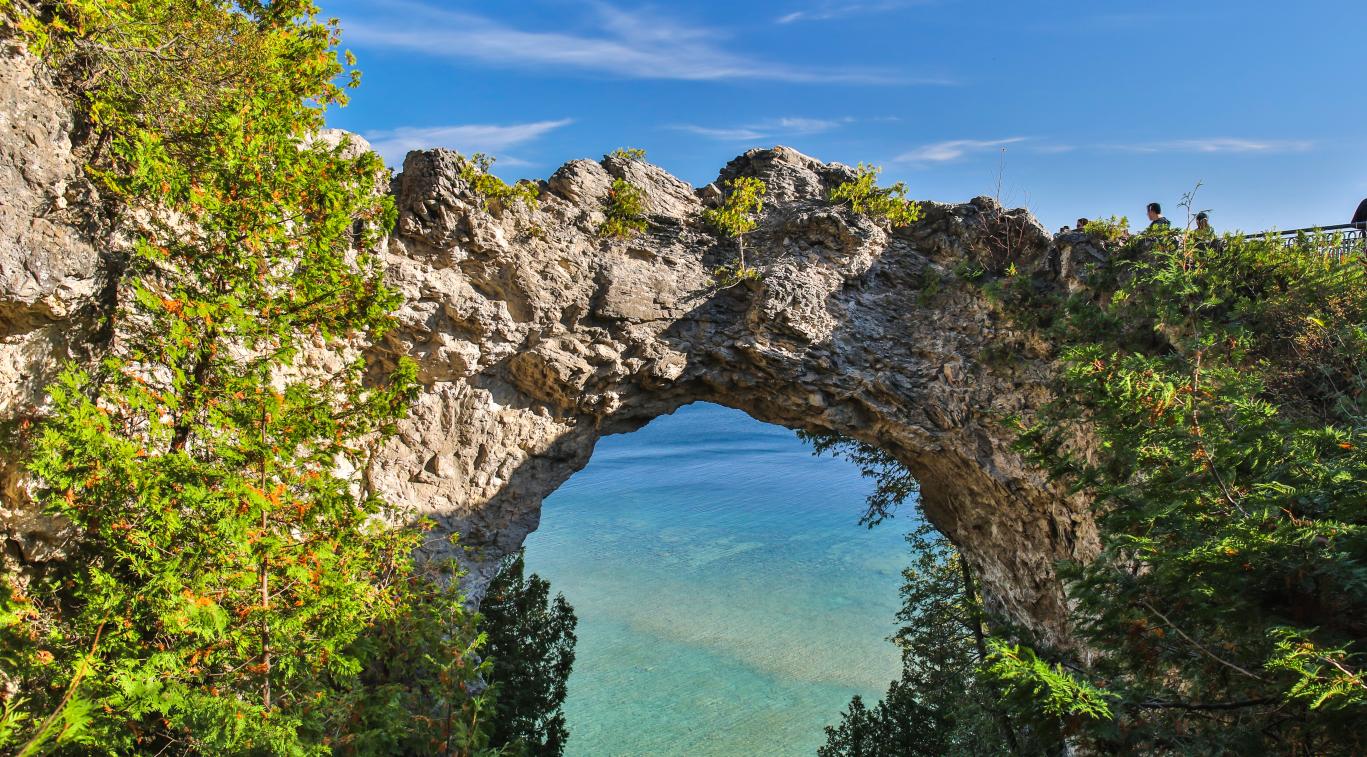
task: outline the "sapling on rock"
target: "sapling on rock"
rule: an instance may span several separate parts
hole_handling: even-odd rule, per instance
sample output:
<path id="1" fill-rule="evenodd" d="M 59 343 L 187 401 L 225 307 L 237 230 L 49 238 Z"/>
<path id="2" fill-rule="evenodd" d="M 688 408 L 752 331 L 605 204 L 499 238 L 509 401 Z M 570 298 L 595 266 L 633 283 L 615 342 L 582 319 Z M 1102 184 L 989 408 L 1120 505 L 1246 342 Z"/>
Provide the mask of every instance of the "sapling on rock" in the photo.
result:
<path id="1" fill-rule="evenodd" d="M 730 191 L 720 207 L 704 211 L 704 219 L 722 234 L 738 241 L 738 258 L 736 262 L 717 268 L 713 273 L 727 286 L 732 286 L 742 281 L 758 279 L 760 271 L 747 265 L 745 259 L 745 235 L 757 228 L 759 214 L 763 208 L 763 199 L 768 188 L 761 179 L 750 177 L 738 177 L 725 184 Z"/>

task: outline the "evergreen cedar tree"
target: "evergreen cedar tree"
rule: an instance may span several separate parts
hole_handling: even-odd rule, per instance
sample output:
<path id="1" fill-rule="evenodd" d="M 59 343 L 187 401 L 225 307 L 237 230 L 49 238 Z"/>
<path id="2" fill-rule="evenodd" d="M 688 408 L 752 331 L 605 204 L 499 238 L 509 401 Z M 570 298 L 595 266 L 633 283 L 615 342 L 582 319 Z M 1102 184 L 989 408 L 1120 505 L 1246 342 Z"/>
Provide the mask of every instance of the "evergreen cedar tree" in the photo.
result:
<path id="1" fill-rule="evenodd" d="M 117 210 L 111 222 L 133 242 L 106 330 L 119 333 L 119 347 L 91 370 L 69 365 L 52 387 L 52 415 L 20 422 L 5 442 L 26 449 L 42 507 L 76 526 L 61 565 L 0 581 L 0 656 L 6 693 L 0 708 L 0 749 L 17 754 L 503 754 L 490 743 L 497 717 L 489 693 L 475 693 L 492 669 L 480 634 L 438 565 L 414 566 L 411 555 L 431 529 L 386 529 L 380 519 L 410 518 L 338 470 L 360 470 L 405 412 L 417 384 L 411 361 L 383 371 L 345 348 L 383 335 L 399 302 L 369 251 L 395 220 L 380 158 L 317 138 L 325 108 L 346 102 L 339 76 L 355 84 L 360 75 L 339 63 L 337 27 L 306 1 L 76 0 L 59 3 L 0 0 L 3 27 L 56 70 L 84 111 L 92 133 L 86 173 Z M 304 348 L 333 354 L 332 361 L 305 360 Z M 513 189 L 500 200 L 534 200 Z"/>
<path id="2" fill-rule="evenodd" d="M 899 634 L 937 638 L 922 656 L 903 654 L 913 665 L 874 708 L 855 700 L 829 735 L 824 755 L 984 754 L 972 739 L 955 742 L 954 718 L 923 725 L 941 695 L 907 687 L 927 675 L 951 672 L 964 717 L 984 706 L 1016 741 L 990 753 L 1055 753 L 1062 743 L 1106 754 L 1363 754 L 1367 684 L 1362 671 L 1367 630 L 1367 501 L 1367 287 L 1360 255 L 1338 259 L 1321 252 L 1332 240 L 1311 238 L 1294 248 L 1231 236 L 1214 246 L 1168 228 L 1122 242 L 1123 235 L 1108 234 L 1112 256 L 1087 273 L 1094 293 L 1057 298 L 1023 277 L 975 279 L 1021 326 L 1042 332 L 1064 365 L 1055 403 L 1021 429 L 1020 449 L 1055 476 L 1094 496 L 1104 549 L 1092 564 L 1063 566 L 1079 639 L 1094 652 L 1092 667 L 1083 667 L 1064 650 L 1048 650 L 996 619 L 985 664 L 966 655 L 957 622 L 924 622 Z M 827 440 L 825 448 L 852 454 L 880 483 L 869 512 L 879 518 L 915 488 L 908 473 L 882 452 L 861 445 Z M 931 618 L 954 592 L 948 570 L 927 570 L 923 554 L 908 575 L 903 617 Z M 1086 457 L 1072 447 L 1070 430 L 1084 425 L 1100 444 Z M 984 701 L 985 684 L 999 696 Z"/>
<path id="3" fill-rule="evenodd" d="M 497 691 L 496 716 L 492 737 L 494 745 L 516 745 L 533 757 L 559 757 L 563 752 L 569 733 L 561 707 L 567 695 L 567 683 L 574 661 L 576 615 L 562 594 L 551 600 L 549 583 L 537 575 L 525 576 L 523 555 L 519 553 L 507 562 L 498 576 L 490 585 L 480 605 L 489 637 L 486 652 L 496 661 L 488 680 Z"/>
<path id="4" fill-rule="evenodd" d="M 818 751 L 819 757 L 939 757 L 958 754 L 974 755 L 1022 753 L 1023 744 L 1031 754 L 1042 753 L 1046 745 L 1057 746 L 1057 733 L 1045 734 L 1055 740 L 1049 743 L 1014 724 L 998 701 L 1000 690 L 976 673 L 988 658 L 983 611 L 969 571 L 955 550 L 928 526 L 919 526 L 906 536 L 913 563 L 904 571 L 903 606 L 897 617 L 903 625 L 892 639 L 902 653 L 902 675 L 891 683 L 884 698 L 870 708 L 856 695 L 836 726 L 826 727 L 826 742 Z"/>

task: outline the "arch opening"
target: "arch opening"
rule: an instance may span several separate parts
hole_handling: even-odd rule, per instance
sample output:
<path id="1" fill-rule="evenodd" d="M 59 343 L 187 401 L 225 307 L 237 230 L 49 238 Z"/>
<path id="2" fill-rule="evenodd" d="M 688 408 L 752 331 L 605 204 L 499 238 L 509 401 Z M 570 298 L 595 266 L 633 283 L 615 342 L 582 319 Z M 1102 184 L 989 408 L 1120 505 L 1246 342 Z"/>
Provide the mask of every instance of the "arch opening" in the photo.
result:
<path id="1" fill-rule="evenodd" d="M 885 639 L 895 631 L 902 568 L 909 562 L 904 533 L 913 525 L 914 509 L 874 530 L 857 524 L 871 485 L 850 462 L 817 456 L 792 432 L 714 404 L 696 402 L 633 433 L 600 440 L 590 462 L 545 501 L 540 527 L 525 542 L 527 569 L 545 577 L 575 605 L 579 620 L 577 659 L 566 706 L 572 754 L 685 752 L 702 754 L 811 753 L 825 740 L 821 728 L 835 720 L 854 694 L 876 701 L 900 672 L 899 651 Z"/>

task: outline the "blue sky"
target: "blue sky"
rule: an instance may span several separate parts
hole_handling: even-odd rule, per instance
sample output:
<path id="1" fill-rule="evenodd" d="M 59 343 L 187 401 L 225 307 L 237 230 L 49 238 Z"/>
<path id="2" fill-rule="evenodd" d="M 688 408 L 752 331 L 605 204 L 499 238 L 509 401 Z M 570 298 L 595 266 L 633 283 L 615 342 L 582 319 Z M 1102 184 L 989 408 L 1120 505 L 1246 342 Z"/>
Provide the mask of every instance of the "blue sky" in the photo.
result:
<path id="1" fill-rule="evenodd" d="M 1217 228 L 1259 230 L 1346 222 L 1367 189 L 1367 3 L 1362 0 L 1127 2 L 963 0 L 708 0 L 644 3 L 628 0 L 320 0 L 325 13 L 342 18 L 345 45 L 358 55 L 365 79 L 349 107 L 329 114 L 330 124 L 366 135 L 396 167 L 408 148 L 440 146 L 496 154 L 504 179 L 546 177 L 568 159 L 600 156 L 621 145 L 646 148 L 651 160 L 695 185 L 707 184 L 727 161 L 751 147 L 784 144 L 825 160 L 883 165 L 886 180 L 906 180 L 917 198 L 959 202 L 984 193 L 1032 209 L 1052 230 L 1082 216 L 1128 215 L 1135 223 L 1150 199 L 1171 207 L 1200 181 L 1197 206 L 1210 209 Z"/>

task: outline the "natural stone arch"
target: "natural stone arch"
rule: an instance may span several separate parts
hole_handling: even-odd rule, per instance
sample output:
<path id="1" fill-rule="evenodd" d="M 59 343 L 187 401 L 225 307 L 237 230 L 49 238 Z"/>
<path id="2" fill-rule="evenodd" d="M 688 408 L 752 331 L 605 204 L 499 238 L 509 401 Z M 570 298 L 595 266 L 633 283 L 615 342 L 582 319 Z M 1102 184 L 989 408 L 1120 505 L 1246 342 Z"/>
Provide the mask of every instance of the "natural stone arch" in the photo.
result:
<path id="1" fill-rule="evenodd" d="M 827 191 L 853 172 L 780 148 L 749 153 L 728 165 L 721 177 L 757 176 L 769 184 L 768 207 L 748 246 L 766 275 L 756 285 L 717 290 L 709 271 L 735 253 L 702 223 L 701 210 L 721 195 L 714 186 L 699 192 L 648 163 L 616 159 L 570 162 L 544 184 L 540 206 L 485 209 L 459 175 L 456 155 L 440 151 L 411 154 L 394 187 L 401 218 L 387 250 L 390 279 L 406 297 L 398 328 L 374 352 L 385 363 L 407 353 L 419 360 L 423 392 L 398 437 L 381 449 L 366 472 L 369 483 L 396 502 L 435 516 L 445 530 L 462 532 L 475 590 L 537 524 L 542 499 L 585 465 L 599 436 L 631 430 L 690 401 L 710 400 L 790 428 L 840 433 L 879 446 L 906 463 L 922 482 L 924 509 L 976 566 L 991 599 L 1014 618 L 1058 643 L 1068 634 L 1054 563 L 1093 554 L 1097 537 L 1085 499 L 1067 496 L 1010 450 L 1014 437 L 1002 417 L 1029 413 L 1045 402 L 1052 368 L 1047 347 L 1003 318 L 977 285 L 953 282 L 955 271 L 973 267 L 1002 272 L 1008 263 L 1041 287 L 1075 287 L 1067 236 L 1054 241 L 1027 215 L 983 198 L 958 206 L 928 205 L 926 219 L 897 233 L 826 202 Z M 65 96 L 25 53 L 0 55 L 0 101 L 15 127 L 0 134 L 0 291 L 0 422 L 42 415 L 45 388 L 65 359 L 95 360 L 110 336 L 96 328 L 116 293 L 119 241 L 100 225 L 99 199 L 80 175 L 81 130 Z M 67 529 L 33 506 L 20 460 L 0 449 L 0 560 L 7 570 L 63 559 Z M 645 190 L 651 225 L 646 235 L 621 243 L 601 240 L 596 231 L 613 177 L 628 179 Z"/>
<path id="2" fill-rule="evenodd" d="M 458 174 L 459 158 L 446 150 L 410 154 L 394 186 L 401 217 L 387 252 L 391 280 L 406 296 L 399 327 L 376 352 L 383 358 L 411 355 L 419 361 L 422 395 L 397 437 L 380 451 L 368 473 L 372 487 L 435 518 L 443 531 L 459 532 L 475 590 L 538 523 L 541 501 L 587 463 L 597 438 L 633 430 L 692 401 L 710 401 L 745 411 L 759 420 L 805 431 L 833 432 L 879 446 L 906 464 L 920 481 L 926 514 L 968 555 L 994 604 L 1050 642 L 1067 643 L 1066 611 L 1054 566 L 1059 559 L 1089 557 L 1097 538 L 1084 500 L 1066 494 L 1014 453 L 1005 415 L 1028 415 L 1048 399 L 1049 351 L 1034 335 L 1017 329 L 975 285 L 956 281 L 955 271 L 1015 268 L 1042 286 L 1064 286 L 1057 253 L 1047 233 L 1023 211 L 1007 212 L 987 197 L 957 206 L 927 204 L 925 220 L 897 232 L 825 201 L 829 189 L 853 175 L 849 167 L 823 164 L 787 148 L 749 152 L 726 167 L 720 179 L 755 175 L 769 185 L 767 211 L 746 247 L 765 275 L 757 284 L 719 289 L 709 272 L 735 253 L 702 222 L 701 210 L 720 196 L 714 185 L 699 192 L 652 165 L 618 158 L 569 163 L 543 184 L 540 206 L 486 209 Z M 651 228 L 627 242 L 600 240 L 597 229 L 613 178 L 625 178 L 645 190 Z"/>

